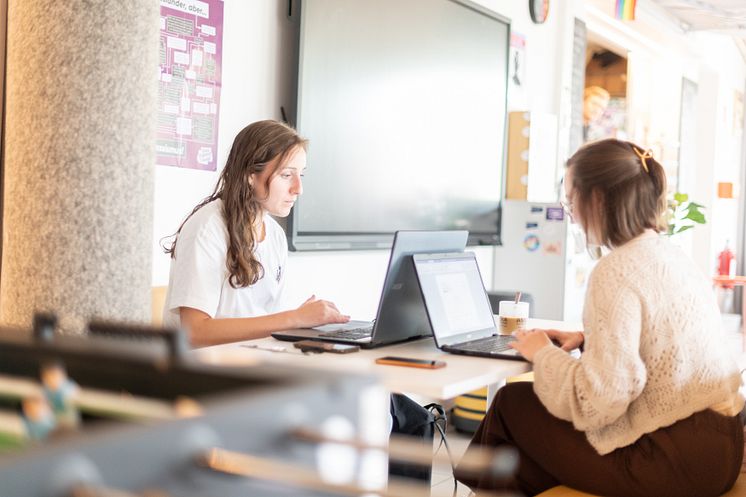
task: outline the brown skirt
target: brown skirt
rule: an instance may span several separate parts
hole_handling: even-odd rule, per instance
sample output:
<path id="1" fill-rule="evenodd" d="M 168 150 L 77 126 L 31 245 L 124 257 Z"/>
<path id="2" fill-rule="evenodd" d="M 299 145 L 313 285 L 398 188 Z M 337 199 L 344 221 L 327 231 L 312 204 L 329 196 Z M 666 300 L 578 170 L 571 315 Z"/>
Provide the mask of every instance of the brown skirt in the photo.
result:
<path id="1" fill-rule="evenodd" d="M 559 419 L 550 414 L 537 397 L 530 382 L 510 383 L 499 391 L 467 450 L 478 445 L 515 447 L 520 455 L 520 464 L 516 475 L 509 479 L 498 479 L 486 473 L 473 474 L 457 469 L 456 478 L 474 489 L 512 490 L 534 495 L 561 484 L 589 493 L 606 496 L 697 497 L 718 496 L 730 489 L 738 477 L 743 457 L 744 439 L 742 416 L 727 417 L 710 410 L 699 412 L 672 425 L 643 436 L 635 443 L 602 456 L 588 443 L 584 433 L 575 429 L 571 423 Z"/>

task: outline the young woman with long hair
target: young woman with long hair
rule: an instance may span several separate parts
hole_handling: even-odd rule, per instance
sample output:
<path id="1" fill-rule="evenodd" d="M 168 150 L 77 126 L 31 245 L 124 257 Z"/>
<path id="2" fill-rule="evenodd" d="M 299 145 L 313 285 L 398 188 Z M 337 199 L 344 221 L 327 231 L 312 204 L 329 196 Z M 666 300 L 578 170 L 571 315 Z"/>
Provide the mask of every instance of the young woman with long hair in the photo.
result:
<path id="1" fill-rule="evenodd" d="M 201 346 L 264 337 L 273 331 L 349 321 L 349 317 L 341 314 L 333 303 L 312 296 L 297 309 L 283 311 L 279 308 L 286 279 L 287 243 L 283 230 L 271 216 L 286 217 L 302 191 L 302 176 L 306 166 L 306 140 L 290 127 L 277 121 L 265 120 L 248 125 L 236 136 L 227 160 L 213 193 L 196 206 L 179 228 L 166 251 L 172 259 L 163 323 L 168 326 L 181 326 L 189 329 L 193 346 Z"/>

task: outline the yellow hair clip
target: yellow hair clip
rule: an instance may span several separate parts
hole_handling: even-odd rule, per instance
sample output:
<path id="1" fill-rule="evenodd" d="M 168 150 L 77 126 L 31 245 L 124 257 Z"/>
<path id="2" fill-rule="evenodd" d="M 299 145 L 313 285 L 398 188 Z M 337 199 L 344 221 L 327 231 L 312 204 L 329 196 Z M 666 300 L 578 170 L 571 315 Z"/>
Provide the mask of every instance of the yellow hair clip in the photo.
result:
<path id="1" fill-rule="evenodd" d="M 640 152 L 637 147 L 633 146 L 633 149 L 640 159 L 643 167 L 647 174 L 649 170 L 646 160 L 653 158 L 652 153 L 650 149 L 643 151 L 645 152 Z"/>

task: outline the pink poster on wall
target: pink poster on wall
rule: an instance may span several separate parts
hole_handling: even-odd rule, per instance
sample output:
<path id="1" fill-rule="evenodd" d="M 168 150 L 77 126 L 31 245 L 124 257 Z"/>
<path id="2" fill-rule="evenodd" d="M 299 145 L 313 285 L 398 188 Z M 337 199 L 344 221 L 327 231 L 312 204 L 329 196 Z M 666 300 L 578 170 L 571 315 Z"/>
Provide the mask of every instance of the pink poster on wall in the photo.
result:
<path id="1" fill-rule="evenodd" d="M 216 171 L 221 72 L 223 17 L 223 0 L 160 0 L 160 36 L 157 139 L 156 137 L 156 164 L 161 165 Z"/>

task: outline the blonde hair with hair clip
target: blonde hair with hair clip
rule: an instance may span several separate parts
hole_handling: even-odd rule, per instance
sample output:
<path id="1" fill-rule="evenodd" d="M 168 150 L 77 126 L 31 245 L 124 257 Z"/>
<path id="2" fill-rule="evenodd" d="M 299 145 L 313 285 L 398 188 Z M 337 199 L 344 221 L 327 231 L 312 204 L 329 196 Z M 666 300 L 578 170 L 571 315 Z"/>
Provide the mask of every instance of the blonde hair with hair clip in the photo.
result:
<path id="1" fill-rule="evenodd" d="M 638 156 L 646 173 L 649 173 L 649 168 L 647 164 L 647 159 L 653 159 L 652 150 L 648 149 L 643 152 L 641 152 L 636 146 L 632 145 L 633 150 Z"/>

